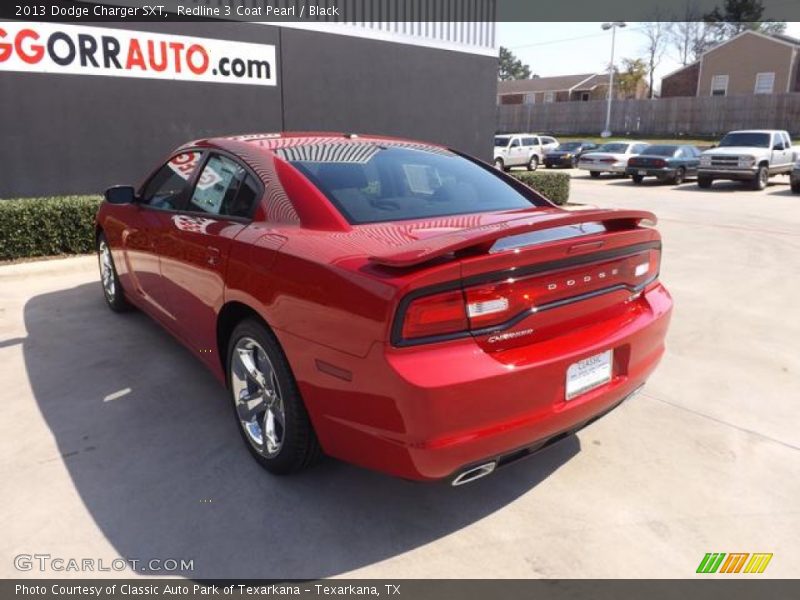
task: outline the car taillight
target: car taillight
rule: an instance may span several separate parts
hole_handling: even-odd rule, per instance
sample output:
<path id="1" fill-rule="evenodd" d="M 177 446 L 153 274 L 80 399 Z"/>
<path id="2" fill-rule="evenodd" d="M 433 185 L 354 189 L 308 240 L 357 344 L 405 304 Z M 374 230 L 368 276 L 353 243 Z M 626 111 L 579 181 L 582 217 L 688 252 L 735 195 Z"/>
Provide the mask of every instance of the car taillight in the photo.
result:
<path id="1" fill-rule="evenodd" d="M 441 335 L 459 332 L 467 330 L 468 325 L 463 294 L 461 290 L 456 290 L 414 299 L 406 309 L 402 330 L 402 338 L 410 339 Z"/>
<path id="2" fill-rule="evenodd" d="M 402 327 L 402 339 L 407 340 L 478 331 L 500 325 L 558 303 L 563 300 L 609 288 L 640 290 L 645 283 L 654 279 L 659 271 L 660 251 L 654 249 L 619 258 L 614 258 L 601 262 L 518 278 L 509 278 L 414 299 L 405 310 Z"/>
<path id="3" fill-rule="evenodd" d="M 655 159 L 652 164 L 656 167 L 662 168 L 666 166 L 666 161 L 662 159 Z"/>
<path id="4" fill-rule="evenodd" d="M 638 162 L 636 158 L 630 158 L 628 161 L 627 165 L 629 166 L 633 166 L 634 165 Z"/>

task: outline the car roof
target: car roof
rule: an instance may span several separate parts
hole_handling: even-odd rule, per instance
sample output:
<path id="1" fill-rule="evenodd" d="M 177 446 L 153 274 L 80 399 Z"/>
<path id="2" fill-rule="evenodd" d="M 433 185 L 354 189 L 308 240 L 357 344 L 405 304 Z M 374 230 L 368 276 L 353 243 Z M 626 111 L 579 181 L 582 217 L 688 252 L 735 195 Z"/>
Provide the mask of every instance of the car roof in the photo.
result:
<path id="1" fill-rule="evenodd" d="M 447 151 L 446 147 L 437 144 L 395 137 L 332 132 L 277 132 L 273 133 L 256 133 L 206 138 L 192 141 L 182 147 L 211 147 L 229 151 L 237 155 L 245 149 L 250 152 L 254 151 L 264 154 L 273 154 L 278 150 L 293 148 L 327 145 L 343 147 L 349 145 L 391 145 L 437 152 Z"/>
<path id="2" fill-rule="evenodd" d="M 745 130 L 736 130 L 728 132 L 729 133 L 784 133 L 786 130 L 766 129 L 747 129 Z"/>

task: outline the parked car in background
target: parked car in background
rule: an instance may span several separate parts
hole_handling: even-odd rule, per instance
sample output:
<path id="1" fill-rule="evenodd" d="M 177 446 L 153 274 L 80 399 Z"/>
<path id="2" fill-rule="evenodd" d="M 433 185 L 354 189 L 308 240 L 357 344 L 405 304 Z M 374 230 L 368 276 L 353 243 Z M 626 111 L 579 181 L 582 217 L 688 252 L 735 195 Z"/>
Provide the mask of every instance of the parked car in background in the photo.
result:
<path id="1" fill-rule="evenodd" d="M 598 177 L 604 172 L 626 175 L 626 171 L 629 159 L 638 154 L 650 144 L 639 141 L 620 140 L 604 143 L 596 149 L 581 156 L 578 163 L 578 169 L 588 170 L 592 177 Z"/>
<path id="2" fill-rule="evenodd" d="M 325 454 L 407 479 L 446 480 L 455 485 L 471 482 L 578 430 L 637 393 L 661 360 L 673 302 L 660 280 L 661 238 L 652 213 L 633 209 L 568 211 L 557 207 L 530 188 L 478 161 L 437 145 L 382 137 L 293 133 L 224 137 L 195 141 L 178 148 L 139 185 L 109 188 L 97 215 L 95 232 L 103 297 L 113 312 L 135 305 L 169 331 L 226 386 L 231 415 L 249 451 L 263 468 L 279 475 L 299 471 Z M 164 382 L 178 394 L 183 384 L 164 375 Z"/>
<path id="3" fill-rule="evenodd" d="M 723 137 L 717 147 L 707 150 L 701 154 L 697 183 L 700 188 L 709 188 L 716 179 L 747 181 L 752 189 L 759 190 L 765 189 L 771 176 L 777 174 L 791 174 L 797 156 L 788 132 L 781 130 L 741 130 L 730 132 Z"/>
<path id="4" fill-rule="evenodd" d="M 790 175 L 791 188 L 792 192 L 796 194 L 800 194 L 800 160 L 795 162 L 795 163 Z"/>
<path id="5" fill-rule="evenodd" d="M 599 146 L 595 143 L 586 141 L 571 141 L 558 144 L 557 148 L 546 153 L 543 161 L 546 168 L 559 167 L 576 167 L 580 157 L 587 152 L 594 150 Z"/>
<path id="6" fill-rule="evenodd" d="M 655 144 L 643 149 L 640 154 L 629 159 L 626 172 L 635 184 L 641 183 L 645 177 L 656 177 L 662 182 L 670 182 L 674 184 L 681 184 L 687 176 L 696 176 L 699 164 L 700 150 L 693 145 L 677 145 Z"/>
<path id="7" fill-rule="evenodd" d="M 504 170 L 514 166 L 525 166 L 530 170 L 536 170 L 543 160 L 546 153 L 557 148 L 559 143 L 556 139 L 550 136 L 543 136 L 536 134 L 509 134 L 505 135 L 496 135 L 494 141 L 494 165 L 499 169 Z"/>

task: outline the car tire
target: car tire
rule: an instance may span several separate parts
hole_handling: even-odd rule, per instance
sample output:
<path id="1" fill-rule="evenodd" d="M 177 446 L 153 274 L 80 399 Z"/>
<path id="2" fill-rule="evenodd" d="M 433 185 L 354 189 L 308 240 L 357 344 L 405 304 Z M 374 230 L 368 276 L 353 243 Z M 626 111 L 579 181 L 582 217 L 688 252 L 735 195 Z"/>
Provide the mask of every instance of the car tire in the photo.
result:
<path id="1" fill-rule="evenodd" d="M 590 171 L 589 173 L 591 177 L 595 178 L 599 178 L 599 177 L 601 173 L 598 171 Z"/>
<path id="2" fill-rule="evenodd" d="M 123 312 L 130 310 L 131 306 L 125 297 L 123 289 L 120 283 L 111 251 L 105 234 L 101 232 L 98 236 L 96 241 L 98 260 L 98 264 L 100 271 L 103 294 L 107 304 L 112 311 L 117 312 Z"/>
<path id="3" fill-rule="evenodd" d="M 643 176 L 636 174 L 638 175 L 632 175 L 631 177 L 634 184 L 641 184 L 643 180 Z"/>
<path id="4" fill-rule="evenodd" d="M 711 188 L 713 182 L 713 178 L 702 176 L 698 176 L 697 183 L 698 187 L 705 189 Z"/>
<path id="5" fill-rule="evenodd" d="M 539 163 L 537 155 L 533 155 L 530 159 L 527 165 L 528 172 L 529 171 L 536 171 L 538 167 L 538 163 Z"/>
<path id="6" fill-rule="evenodd" d="M 290 367 L 277 340 L 267 327 L 255 319 L 245 319 L 235 327 L 228 341 L 225 366 L 228 388 L 232 398 L 232 407 L 238 428 L 249 451 L 260 465 L 273 474 L 281 475 L 293 473 L 308 468 L 321 458 L 322 451 Z"/>
<path id="7" fill-rule="evenodd" d="M 759 168 L 754 179 L 751 182 L 751 189 L 758 191 L 763 190 L 767 188 L 769 177 L 769 170 L 767 166 L 762 165 Z"/>
<path id="8" fill-rule="evenodd" d="M 676 171 L 672 179 L 672 183 L 675 185 L 679 185 L 684 182 L 686 173 L 685 168 L 679 167 Z"/>
<path id="9" fill-rule="evenodd" d="M 547 169 L 551 169 L 553 164 L 545 162 L 544 165 L 544 167 Z"/>
<path id="10" fill-rule="evenodd" d="M 499 170 L 501 171 L 505 171 L 505 165 L 503 159 L 497 157 L 494 161 L 494 167 Z"/>
<path id="11" fill-rule="evenodd" d="M 791 191 L 795 194 L 800 194 L 800 181 L 792 181 L 791 184 Z"/>

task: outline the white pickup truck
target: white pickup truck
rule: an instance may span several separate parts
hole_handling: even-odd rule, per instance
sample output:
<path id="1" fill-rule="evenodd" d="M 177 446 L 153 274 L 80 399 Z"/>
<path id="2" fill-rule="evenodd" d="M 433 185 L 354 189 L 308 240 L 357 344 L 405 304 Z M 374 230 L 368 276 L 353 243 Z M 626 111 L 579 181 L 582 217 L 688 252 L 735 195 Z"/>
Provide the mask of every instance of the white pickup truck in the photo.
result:
<path id="1" fill-rule="evenodd" d="M 767 186 L 770 175 L 779 174 L 790 174 L 797 157 L 788 132 L 781 130 L 741 130 L 727 133 L 717 146 L 702 153 L 700 157 L 697 182 L 700 188 L 709 188 L 715 179 L 749 181 L 752 189 L 763 190 Z"/>
<path id="2" fill-rule="evenodd" d="M 536 134 L 523 134 L 496 135 L 494 139 L 494 164 L 498 169 L 505 170 L 513 166 L 525 166 L 530 170 L 535 170 L 542 162 L 546 153 L 556 149 L 559 143 L 555 138 Z"/>

